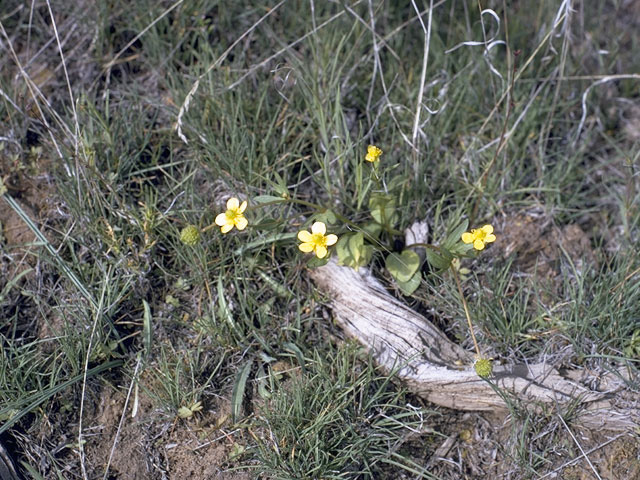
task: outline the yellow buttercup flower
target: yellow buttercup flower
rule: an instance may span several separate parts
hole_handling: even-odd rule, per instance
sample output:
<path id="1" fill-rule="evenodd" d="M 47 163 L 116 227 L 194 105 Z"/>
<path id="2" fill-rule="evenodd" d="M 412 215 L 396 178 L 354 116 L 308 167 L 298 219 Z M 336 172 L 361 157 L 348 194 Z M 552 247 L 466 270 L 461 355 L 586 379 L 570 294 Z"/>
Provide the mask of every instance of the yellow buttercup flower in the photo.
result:
<path id="1" fill-rule="evenodd" d="M 314 252 L 318 258 L 324 258 L 327 254 L 327 246 L 333 245 L 337 242 L 338 238 L 335 234 L 326 235 L 326 225 L 322 222 L 315 222 L 311 228 L 311 233 L 305 230 L 298 232 L 298 239 L 302 242 L 299 246 L 300 250 L 305 253 Z"/>
<path id="2" fill-rule="evenodd" d="M 233 229 L 234 225 L 238 230 L 243 230 L 249 224 L 243 213 L 247 206 L 247 201 L 243 201 L 241 205 L 237 198 L 233 197 L 228 200 L 226 205 L 227 209 L 224 213 L 219 214 L 215 219 L 215 224 L 221 227 L 221 231 L 223 234 L 228 232 Z"/>
<path id="3" fill-rule="evenodd" d="M 367 153 L 365 157 L 365 160 L 370 162 L 374 162 L 378 160 L 378 158 L 382 155 L 383 151 L 379 148 L 373 145 L 369 145 L 367 149 Z"/>
<path id="4" fill-rule="evenodd" d="M 493 227 L 490 225 L 485 225 L 479 229 L 473 229 L 469 232 L 466 232 L 462 234 L 461 238 L 463 242 L 468 244 L 473 243 L 473 247 L 477 250 L 483 250 L 486 243 L 490 243 L 495 241 L 496 237 L 493 233 Z"/>

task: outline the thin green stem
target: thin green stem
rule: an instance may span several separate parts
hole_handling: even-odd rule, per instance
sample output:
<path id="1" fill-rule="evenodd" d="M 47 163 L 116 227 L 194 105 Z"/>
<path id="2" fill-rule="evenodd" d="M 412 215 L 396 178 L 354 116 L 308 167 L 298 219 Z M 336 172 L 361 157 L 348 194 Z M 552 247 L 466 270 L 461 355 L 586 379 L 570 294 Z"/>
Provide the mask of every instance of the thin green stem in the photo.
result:
<path id="1" fill-rule="evenodd" d="M 481 353 L 475 335 L 468 308 L 466 300 L 464 296 L 459 278 L 454 266 L 452 264 L 451 270 L 454 277 L 463 306 L 471 335 L 477 355 L 481 357 Z"/>
<path id="2" fill-rule="evenodd" d="M 418 247 L 429 248 L 433 250 L 440 251 L 441 249 L 439 246 L 431 244 L 419 242 L 418 243 L 414 243 L 407 245 L 405 245 L 405 249 Z"/>

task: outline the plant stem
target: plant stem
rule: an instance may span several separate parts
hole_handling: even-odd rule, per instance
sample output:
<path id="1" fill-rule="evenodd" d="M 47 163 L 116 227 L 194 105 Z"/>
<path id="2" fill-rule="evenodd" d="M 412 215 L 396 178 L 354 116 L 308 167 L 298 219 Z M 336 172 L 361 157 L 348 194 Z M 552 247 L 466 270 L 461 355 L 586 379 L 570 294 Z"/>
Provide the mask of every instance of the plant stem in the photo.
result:
<path id="1" fill-rule="evenodd" d="M 467 303 L 464 296 L 459 278 L 454 266 L 452 264 L 451 270 L 457 285 L 458 290 L 464 309 L 469 328 L 474 345 L 477 355 L 481 357 L 481 353 L 475 336 L 473 327 L 468 309 Z"/>
<path id="2" fill-rule="evenodd" d="M 425 243 L 417 242 L 419 243 L 414 243 L 406 245 L 405 244 L 405 249 L 418 247 L 429 248 L 433 250 L 439 251 L 442 249 L 436 245 Z"/>

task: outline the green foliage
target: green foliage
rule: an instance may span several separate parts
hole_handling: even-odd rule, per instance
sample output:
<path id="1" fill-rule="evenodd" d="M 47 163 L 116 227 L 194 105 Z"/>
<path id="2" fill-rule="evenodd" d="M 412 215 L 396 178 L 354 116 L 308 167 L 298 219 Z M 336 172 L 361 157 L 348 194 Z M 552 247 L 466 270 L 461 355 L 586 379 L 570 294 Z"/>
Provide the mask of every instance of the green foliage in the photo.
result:
<path id="1" fill-rule="evenodd" d="M 421 283 L 422 279 L 422 272 L 418 271 L 413 275 L 412 275 L 410 279 L 406 281 L 396 280 L 396 284 L 404 295 L 409 296 L 413 294 L 417 290 Z"/>
<path id="2" fill-rule="evenodd" d="M 450 252 L 442 248 L 437 250 L 429 248 L 426 253 L 427 259 L 429 263 L 436 271 L 440 273 L 447 270 L 451 265 L 451 263 L 454 257 Z"/>
<path id="3" fill-rule="evenodd" d="M 390 194 L 376 193 L 371 195 L 369 202 L 369 207 L 371 215 L 377 223 L 385 227 L 392 228 L 398 220 L 398 216 L 396 210 L 396 205 L 397 201 L 395 196 Z"/>
<path id="4" fill-rule="evenodd" d="M 371 360 L 363 356 L 355 346 L 347 346 L 321 355 L 317 352 L 308 361 L 309 371 L 284 382 L 276 380 L 275 389 L 260 413 L 260 424 L 271 433 L 260 440 L 258 471 L 274 479 L 287 480 L 310 478 L 340 479 L 347 478 L 379 479 L 385 465 L 393 463 L 401 469 L 411 470 L 404 465 L 405 460 L 394 453 L 392 445 L 431 413 L 427 411 L 408 408 L 402 401 L 404 395 L 393 388 L 388 377 L 381 375 L 376 369 Z"/>
<path id="5" fill-rule="evenodd" d="M 325 211 L 317 212 L 314 216 L 315 220 L 322 222 L 328 225 L 333 225 L 337 223 L 337 218 L 334 212 L 329 209 L 323 210 Z"/>
<path id="6" fill-rule="evenodd" d="M 640 329 L 636 329 L 633 333 L 630 340 L 628 346 L 624 350 L 625 355 L 631 358 L 640 358 Z"/>
<path id="7" fill-rule="evenodd" d="M 469 229 L 469 223 L 468 219 L 464 219 L 444 240 L 441 245 L 441 250 L 446 251 L 450 254 L 459 257 L 466 254 L 473 249 L 473 245 L 461 242 L 461 235 Z"/>
<path id="8" fill-rule="evenodd" d="M 242 405 L 243 404 L 246 387 L 249 374 L 253 365 L 253 361 L 247 361 L 240 371 L 235 382 L 231 399 L 231 410 L 233 422 L 237 422 L 240 417 Z"/>
<path id="9" fill-rule="evenodd" d="M 396 282 L 403 294 L 410 295 L 419 287 L 422 277 L 421 273 L 419 270 L 421 262 L 418 254 L 410 250 L 404 250 L 401 254 L 393 253 L 389 254 L 386 259 L 386 267 Z"/>
<path id="10" fill-rule="evenodd" d="M 420 266 L 420 256 L 411 250 L 405 250 L 400 254 L 392 253 L 387 256 L 386 263 L 386 267 L 390 274 L 397 280 L 401 282 L 408 282 L 418 270 Z"/>
<path id="11" fill-rule="evenodd" d="M 357 270 L 361 267 L 367 265 L 370 261 L 374 252 L 374 248 L 370 245 L 366 245 L 364 242 L 364 236 L 363 232 L 356 232 L 343 235 L 341 237 L 336 245 L 336 251 L 338 255 L 339 264 L 348 266 Z"/>

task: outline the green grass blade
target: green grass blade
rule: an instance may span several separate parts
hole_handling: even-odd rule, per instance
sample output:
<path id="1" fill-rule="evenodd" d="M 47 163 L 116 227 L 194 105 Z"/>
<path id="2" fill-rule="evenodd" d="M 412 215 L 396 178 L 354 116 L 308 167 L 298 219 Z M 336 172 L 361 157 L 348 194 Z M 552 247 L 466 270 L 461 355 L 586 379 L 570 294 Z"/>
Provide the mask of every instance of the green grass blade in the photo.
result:
<path id="1" fill-rule="evenodd" d="M 243 367 L 238 376 L 235 384 L 233 390 L 231 402 L 232 402 L 232 420 L 235 424 L 240 416 L 246 387 L 247 380 L 253 364 L 253 360 L 249 360 Z"/>
<path id="2" fill-rule="evenodd" d="M 88 291 L 80 280 L 68 266 L 48 240 L 17 202 L 7 193 L 2 196 L 16 213 L 24 222 L 36 237 L 41 241 L 43 246 L 52 256 L 62 271 L 67 277 L 76 287 L 80 292 L 91 304 L 97 310 L 99 305 L 92 294 Z"/>
<path id="3" fill-rule="evenodd" d="M 78 382 L 98 374 L 104 371 L 123 364 L 123 360 L 115 360 L 110 362 L 94 367 L 86 372 L 86 378 L 84 374 L 79 374 L 66 381 L 37 393 L 31 397 L 32 400 L 26 399 L 18 403 L 23 404 L 30 402 L 0 427 L 0 435 L 12 427 L 15 423 L 32 410 L 57 393 Z M 11 411 L 16 409 L 17 405 L 13 404 L 0 410 L 0 416 Z"/>

